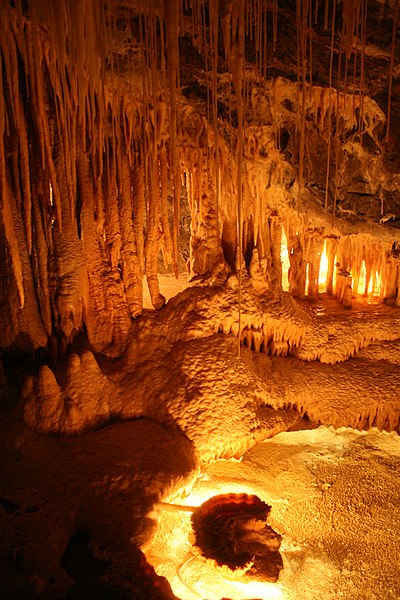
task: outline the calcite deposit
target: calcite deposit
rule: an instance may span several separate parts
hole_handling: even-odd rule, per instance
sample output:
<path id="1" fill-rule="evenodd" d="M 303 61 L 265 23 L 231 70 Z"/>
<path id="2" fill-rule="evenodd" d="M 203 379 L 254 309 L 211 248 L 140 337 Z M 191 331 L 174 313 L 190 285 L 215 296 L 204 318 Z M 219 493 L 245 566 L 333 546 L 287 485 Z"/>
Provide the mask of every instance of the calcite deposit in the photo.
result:
<path id="1" fill-rule="evenodd" d="M 240 459 L 249 449 L 281 432 L 329 426 L 400 433 L 400 232 L 399 9 L 397 0 L 147 0 L 84 0 L 0 0 L 0 377 L 6 466 L 2 465 L 0 502 L 6 541 L 1 570 L 7 597 L 75 598 L 89 585 L 90 593 L 172 598 L 168 584 L 155 576 L 138 549 L 149 544 L 156 528 L 152 512 L 157 503 L 182 497 L 201 471 L 218 459 Z M 86 575 L 70 566 L 83 551 L 96 572 L 112 552 L 111 566 L 87 585 Z M 147 573 L 145 592 L 140 585 L 140 573 Z M 50 549 L 45 547 L 51 531 L 55 530 Z"/>
<path id="2" fill-rule="evenodd" d="M 233 573 L 239 569 L 243 569 L 245 578 L 276 582 L 283 565 L 279 549 L 281 538 L 266 522 L 271 509 L 269 505 L 263 502 L 256 495 L 238 494 L 223 494 L 212 497 L 202 505 L 194 509 L 192 517 L 192 525 L 195 537 L 195 543 L 204 557 L 215 560 L 218 565 L 229 567 Z"/>

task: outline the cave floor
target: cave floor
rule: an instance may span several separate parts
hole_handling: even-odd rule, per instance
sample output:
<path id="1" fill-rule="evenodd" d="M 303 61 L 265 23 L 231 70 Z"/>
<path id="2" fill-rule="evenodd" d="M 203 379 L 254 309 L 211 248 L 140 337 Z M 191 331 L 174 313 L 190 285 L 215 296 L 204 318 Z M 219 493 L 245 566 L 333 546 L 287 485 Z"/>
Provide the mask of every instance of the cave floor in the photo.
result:
<path id="1" fill-rule="evenodd" d="M 393 430 L 398 426 L 398 370 L 400 351 L 396 330 L 400 309 L 366 302 L 355 303 L 352 310 L 345 310 L 336 301 L 322 298 L 316 302 L 303 302 L 304 309 L 313 315 L 317 330 L 311 345 L 340 363 L 304 362 L 295 356 L 271 358 L 244 347 L 240 362 L 232 352 L 237 344 L 232 336 L 220 334 L 177 344 L 172 358 L 169 351 L 160 357 L 165 367 L 155 374 L 153 359 L 148 362 L 148 373 L 135 365 L 123 388 L 129 401 L 133 391 L 152 398 L 156 384 L 164 388 L 175 420 L 167 426 L 149 418 L 120 421 L 78 436 L 45 435 L 33 432 L 23 423 L 22 408 L 11 392 L 2 391 L 0 406 L 0 591 L 7 600 L 53 599 L 80 600 L 110 600 L 114 598 L 163 599 L 175 597 L 164 579 L 144 578 L 142 546 L 151 564 L 171 581 L 182 577 L 181 566 L 191 579 L 208 579 L 188 543 L 174 538 L 178 524 L 168 526 L 167 547 L 152 543 L 164 531 L 157 502 L 182 498 L 193 488 L 196 493 L 204 484 L 206 497 L 224 491 L 256 493 L 273 507 L 271 525 L 283 534 L 285 567 L 271 600 L 310 600 L 341 598 L 348 600 L 398 600 L 400 596 L 398 559 L 400 532 L 399 494 L 400 438 Z M 318 429 L 280 434 L 246 452 L 240 462 L 226 462 L 207 467 L 207 456 L 239 456 L 255 443 L 257 398 L 252 400 L 256 379 L 264 398 L 272 398 L 284 414 L 286 398 L 280 397 L 284 386 L 290 406 L 304 394 L 303 411 L 307 410 L 312 421 L 340 427 L 348 410 L 347 423 L 357 422 L 363 428 L 357 416 L 366 404 L 366 394 L 395 408 L 392 432 Z M 86 536 L 91 575 L 75 573 L 66 557 L 76 535 Z M 174 593 L 183 600 L 200 597 L 183 583 Z M 274 435 L 278 431 L 268 422 L 257 440 Z M 230 452 L 223 453 L 226 435 L 232 437 Z M 159 404 L 147 414 L 161 420 Z M 205 477 L 199 478 L 199 454 L 203 459 Z M 199 596 L 215 598 L 207 590 Z M 185 393 L 195 384 L 193 395 Z M 377 331 L 381 338 L 371 343 Z M 279 430 L 290 427 L 285 421 Z"/>
<path id="2" fill-rule="evenodd" d="M 146 587 L 136 548 L 144 544 L 147 559 L 159 575 L 168 577 L 175 595 L 183 600 L 226 597 L 241 600 L 254 597 L 271 600 L 312 600 L 342 598 L 346 600 L 398 600 L 400 593 L 398 558 L 400 554 L 400 439 L 396 433 L 362 432 L 321 427 L 315 430 L 282 433 L 254 447 L 239 460 L 219 461 L 205 469 L 200 477 L 192 447 L 187 439 L 147 419 L 112 424 L 103 429 L 74 438 L 40 435 L 29 430 L 23 423 L 15 403 L 5 400 L 2 405 L 0 441 L 2 459 L 0 477 L 1 585 L 7 599 L 64 598 L 81 600 L 113 598 L 173 598 L 168 589 Z M 215 568 L 202 559 L 191 544 L 189 513 L 170 513 L 158 508 L 158 501 L 171 499 L 195 507 L 215 493 L 254 493 L 273 506 L 269 523 L 283 535 L 284 568 L 277 584 L 252 584 L 248 588 L 232 583 L 219 573 L 216 580 L 224 584 L 215 590 Z M 80 566 L 92 574 L 77 577 L 66 558 L 67 550 L 77 531 L 88 533 L 95 560 Z M 101 593 L 94 569 L 102 573 Z"/>
<path id="3" fill-rule="evenodd" d="M 171 513 L 160 509 L 161 519 L 156 537 L 146 554 L 158 573 L 167 577 L 175 593 L 184 600 L 228 597 L 232 599 L 261 598 L 265 600 L 332 600 L 339 598 L 350 600 L 398 600 L 400 596 L 399 563 L 400 549 L 400 439 L 396 433 L 379 432 L 376 428 L 364 433 L 344 428 L 337 430 L 321 427 L 311 431 L 284 432 L 259 444 L 247 452 L 240 461 L 218 461 L 206 470 L 184 503 L 196 507 L 215 494 L 234 493 L 255 494 L 272 506 L 269 524 L 284 537 L 280 549 L 285 565 L 276 584 L 253 582 L 245 585 L 230 572 L 216 567 L 213 562 L 202 557 L 200 551 L 191 545 L 190 513 L 182 512 Z"/>

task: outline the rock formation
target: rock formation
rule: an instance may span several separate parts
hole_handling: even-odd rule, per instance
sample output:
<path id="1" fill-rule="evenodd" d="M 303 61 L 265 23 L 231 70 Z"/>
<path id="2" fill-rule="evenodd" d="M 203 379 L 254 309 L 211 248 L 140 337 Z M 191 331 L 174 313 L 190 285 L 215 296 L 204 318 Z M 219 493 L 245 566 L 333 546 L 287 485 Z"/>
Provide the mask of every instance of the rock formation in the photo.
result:
<path id="1" fill-rule="evenodd" d="M 222 494 L 211 498 L 193 511 L 192 520 L 196 544 L 205 558 L 214 559 L 219 566 L 229 566 L 233 573 L 239 569 L 243 569 L 245 577 L 274 582 L 278 579 L 279 573 L 283 567 L 282 558 L 279 552 L 281 537 L 266 523 L 271 507 L 260 500 L 257 496 L 244 494 Z"/>
<path id="2" fill-rule="evenodd" d="M 0 383 L 15 385 L 25 429 L 13 438 L 10 448 L 17 452 L 19 435 L 27 435 L 33 448 L 42 435 L 60 435 L 80 468 L 86 468 L 72 450 L 77 435 L 90 440 L 118 420 L 123 431 L 152 420 L 165 431 L 190 448 L 191 463 L 177 479 L 162 470 L 160 488 L 138 511 L 145 520 L 155 501 L 176 492 L 194 473 L 217 458 L 239 457 L 256 443 L 284 430 L 325 425 L 400 431 L 399 373 L 400 307 L 400 160 L 398 0 L 209 0 L 87 1 L 0 0 Z M 75 520 L 109 543 L 97 522 L 92 528 L 90 510 L 97 494 L 89 492 L 86 511 L 72 503 L 68 523 L 60 529 L 56 561 L 75 532 Z M 184 291 L 166 302 L 159 273 L 190 280 Z M 132 486 L 123 474 L 125 489 L 146 498 L 147 476 Z M 134 546 L 146 543 L 151 527 L 142 535 L 129 529 Z M 91 483 L 113 498 L 114 482 Z M 47 588 L 51 575 L 45 570 L 37 594 Z M 146 286 L 154 311 L 143 304 Z"/>

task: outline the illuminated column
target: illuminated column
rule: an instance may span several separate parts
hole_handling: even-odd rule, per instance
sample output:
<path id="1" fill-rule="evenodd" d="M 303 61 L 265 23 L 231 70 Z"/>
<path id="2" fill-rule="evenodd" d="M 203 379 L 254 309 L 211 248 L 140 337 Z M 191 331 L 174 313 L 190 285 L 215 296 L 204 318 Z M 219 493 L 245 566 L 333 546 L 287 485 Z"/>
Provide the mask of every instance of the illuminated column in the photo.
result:
<path id="1" fill-rule="evenodd" d="M 391 254 L 388 258 L 386 265 L 386 280 L 384 298 L 385 302 L 390 303 L 394 303 L 396 298 L 397 292 L 398 281 L 399 263 L 399 259 Z"/>
<path id="2" fill-rule="evenodd" d="M 271 247 L 272 262 L 271 269 L 271 285 L 273 289 L 280 289 L 282 286 L 282 268 L 281 253 L 282 231 L 282 225 L 280 217 L 276 216 L 270 216 Z"/>
<path id="3" fill-rule="evenodd" d="M 308 296 L 315 299 L 318 297 L 319 285 L 319 275 L 321 259 L 321 256 L 323 248 L 323 239 L 319 232 L 315 234 L 313 234 L 310 240 L 309 253 L 309 262 L 308 277 L 309 281 L 308 290 Z"/>
<path id="4" fill-rule="evenodd" d="M 326 285 L 326 291 L 328 295 L 332 296 L 334 292 L 334 276 L 336 257 L 338 242 L 337 238 L 326 238 L 326 250 L 327 258 L 328 266 L 327 264 Z"/>

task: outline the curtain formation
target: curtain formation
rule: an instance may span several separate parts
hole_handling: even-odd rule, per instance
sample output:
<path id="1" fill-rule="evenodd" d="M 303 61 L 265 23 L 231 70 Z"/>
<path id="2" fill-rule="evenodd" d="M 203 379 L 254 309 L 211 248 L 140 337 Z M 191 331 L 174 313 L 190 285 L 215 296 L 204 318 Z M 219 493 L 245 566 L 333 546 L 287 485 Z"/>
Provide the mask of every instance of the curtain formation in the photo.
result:
<path id="1" fill-rule="evenodd" d="M 142 283 L 145 276 L 154 307 L 160 309 L 165 301 L 158 287 L 159 253 L 170 270 L 178 275 L 181 187 L 185 186 L 191 211 L 191 275 L 208 274 L 223 257 L 241 275 L 243 262 L 249 265 L 254 247 L 267 280 L 279 271 L 280 257 L 274 247 L 280 242 L 275 213 L 265 192 L 265 171 L 258 173 L 260 155 L 275 165 L 268 178 L 283 189 L 285 174 L 280 169 L 279 144 L 265 148 L 263 95 L 277 91 L 268 81 L 270 58 L 280 43 L 282 14 L 293 8 L 291 27 L 296 29 L 296 121 L 297 209 L 300 216 L 304 178 L 308 109 L 311 103 L 327 146 L 325 208 L 335 218 L 339 172 L 341 135 L 351 122 L 362 142 L 363 131 L 374 131 L 366 108 L 365 61 L 367 34 L 368 0 L 298 0 L 294 3 L 275 0 L 149 0 L 145 3 L 133 1 L 62 0 L 53 4 L 45 0 L 0 0 L 0 111 L 1 277 L 0 298 L 7 326 L 0 338 L 0 347 L 34 348 L 54 344 L 62 353 L 78 331 L 85 330 L 94 349 L 119 354 L 132 319 L 142 312 Z M 206 82 L 202 114 L 181 97 L 180 42 L 188 37 L 201 62 Z M 324 93 L 312 83 L 317 41 L 322 34 L 329 43 L 328 83 Z M 395 2 L 391 47 L 389 90 L 393 78 L 398 8 Z M 221 122 L 221 98 L 229 98 L 229 115 Z M 390 92 L 385 135 L 389 136 Z M 301 234 L 294 232 L 293 251 Z"/>

